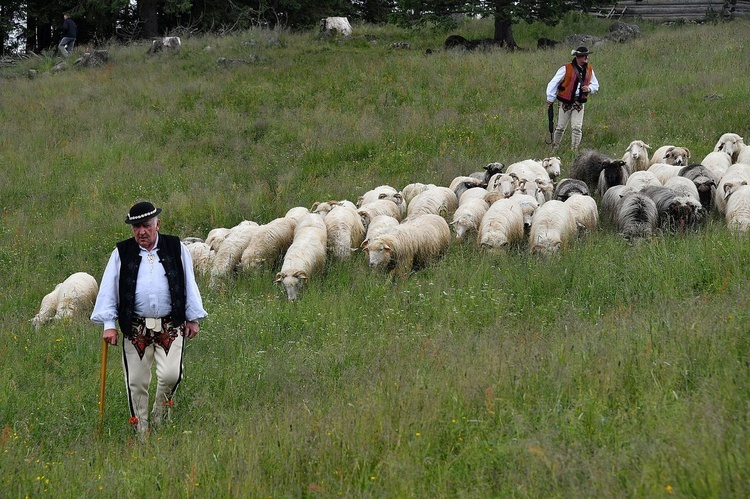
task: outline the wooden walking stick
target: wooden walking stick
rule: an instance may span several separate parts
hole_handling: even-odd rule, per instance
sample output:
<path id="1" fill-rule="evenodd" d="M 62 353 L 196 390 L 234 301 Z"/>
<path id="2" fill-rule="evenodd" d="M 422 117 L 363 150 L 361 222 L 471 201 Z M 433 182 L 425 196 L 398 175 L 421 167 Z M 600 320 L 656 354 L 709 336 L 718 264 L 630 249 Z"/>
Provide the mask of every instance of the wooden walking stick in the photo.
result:
<path id="1" fill-rule="evenodd" d="M 106 384 L 107 356 L 108 354 L 108 343 L 104 338 L 102 341 L 102 361 L 100 377 L 99 413 L 99 426 L 98 433 L 100 437 L 103 433 L 104 411 L 105 392 Z"/>

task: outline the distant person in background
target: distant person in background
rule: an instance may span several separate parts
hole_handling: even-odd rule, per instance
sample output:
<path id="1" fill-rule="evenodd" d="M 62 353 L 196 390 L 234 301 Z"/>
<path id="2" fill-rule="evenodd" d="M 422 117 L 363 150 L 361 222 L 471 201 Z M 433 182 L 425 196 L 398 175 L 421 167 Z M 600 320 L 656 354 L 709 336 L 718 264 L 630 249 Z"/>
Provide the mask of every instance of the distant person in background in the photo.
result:
<path id="1" fill-rule="evenodd" d="M 558 119 L 553 138 L 553 149 L 557 151 L 568 124 L 571 124 L 571 147 L 574 151 L 578 149 L 582 138 L 582 130 L 585 104 L 589 95 L 599 90 L 599 84 L 592 67 L 588 62 L 588 57 L 591 52 L 584 45 L 572 50 L 571 54 L 574 58 L 571 62 L 561 66 L 546 87 L 546 106 L 552 106 L 556 98 L 559 102 Z"/>
<path id="2" fill-rule="evenodd" d="M 77 27 L 75 22 L 70 18 L 70 14 L 66 12 L 63 14 L 64 20 L 62 27 L 62 36 L 58 47 L 63 57 L 67 58 L 72 54 L 77 36 Z"/>

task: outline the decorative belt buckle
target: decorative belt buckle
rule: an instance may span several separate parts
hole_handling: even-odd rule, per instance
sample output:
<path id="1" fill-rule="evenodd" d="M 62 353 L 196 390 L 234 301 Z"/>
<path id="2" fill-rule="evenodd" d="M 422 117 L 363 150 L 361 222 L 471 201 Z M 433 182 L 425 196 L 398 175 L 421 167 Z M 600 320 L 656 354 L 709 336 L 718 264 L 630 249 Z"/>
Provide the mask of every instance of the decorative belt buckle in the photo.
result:
<path id="1" fill-rule="evenodd" d="M 162 323 L 161 318 L 145 318 L 145 322 L 146 328 L 155 332 L 161 332 L 162 328 Z"/>

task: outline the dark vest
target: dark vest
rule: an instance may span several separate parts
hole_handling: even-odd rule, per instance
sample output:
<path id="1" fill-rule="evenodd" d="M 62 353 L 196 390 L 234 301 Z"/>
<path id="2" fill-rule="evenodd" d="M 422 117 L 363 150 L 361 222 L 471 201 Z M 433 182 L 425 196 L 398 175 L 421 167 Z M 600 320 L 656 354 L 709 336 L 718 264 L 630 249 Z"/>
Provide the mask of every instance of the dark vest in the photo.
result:
<path id="1" fill-rule="evenodd" d="M 185 310 L 186 293 L 185 288 L 185 279 L 181 256 L 181 243 L 179 238 L 175 236 L 159 234 L 157 247 L 156 251 L 165 270 L 171 298 L 171 316 L 174 324 L 182 324 L 186 321 Z M 141 261 L 139 245 L 134 238 L 117 243 L 117 247 L 121 261 L 119 289 L 118 322 L 123 333 L 129 333 L 134 312 L 136 284 L 139 268 Z"/>
<path id="2" fill-rule="evenodd" d="M 562 81 L 558 87 L 557 98 L 564 103 L 571 104 L 577 101 L 581 103 L 586 103 L 588 94 L 580 91 L 577 99 L 575 93 L 578 88 L 589 85 L 591 80 L 593 71 L 592 66 L 586 65 L 582 68 L 573 63 L 565 64 L 566 72 Z"/>

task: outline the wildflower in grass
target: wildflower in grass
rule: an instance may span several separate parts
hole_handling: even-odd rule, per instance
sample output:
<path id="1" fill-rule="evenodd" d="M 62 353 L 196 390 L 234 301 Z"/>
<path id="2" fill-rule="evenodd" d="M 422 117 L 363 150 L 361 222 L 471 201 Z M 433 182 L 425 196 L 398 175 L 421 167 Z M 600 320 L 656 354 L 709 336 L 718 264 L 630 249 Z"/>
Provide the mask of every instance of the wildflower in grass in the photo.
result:
<path id="1" fill-rule="evenodd" d="M 139 421 L 139 420 L 137 417 L 133 416 L 129 418 L 129 424 L 134 427 L 138 425 Z"/>
<path id="2" fill-rule="evenodd" d="M 673 493 L 673 489 L 671 485 L 667 485 L 665 489 L 668 494 L 672 494 Z"/>

